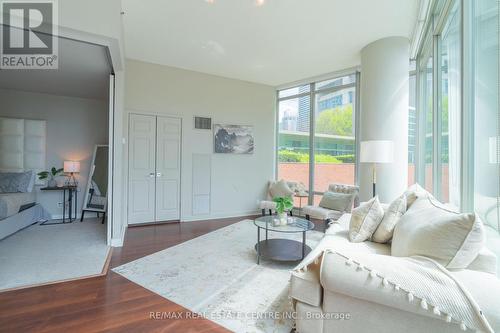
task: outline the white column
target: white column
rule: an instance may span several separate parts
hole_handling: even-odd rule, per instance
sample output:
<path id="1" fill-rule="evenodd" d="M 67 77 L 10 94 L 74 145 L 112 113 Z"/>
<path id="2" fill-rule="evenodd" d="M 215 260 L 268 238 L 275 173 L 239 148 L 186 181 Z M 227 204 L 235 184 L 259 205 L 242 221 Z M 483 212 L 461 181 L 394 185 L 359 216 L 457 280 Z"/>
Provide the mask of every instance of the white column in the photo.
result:
<path id="1" fill-rule="evenodd" d="M 401 37 L 388 37 L 373 42 L 362 49 L 361 56 L 360 135 L 360 141 L 373 140 L 390 140 L 394 142 L 394 162 L 390 164 L 378 164 L 377 169 L 377 193 L 381 201 L 388 203 L 404 192 L 407 186 L 408 172 L 408 116 L 409 94 L 409 42 L 407 38 Z M 361 163 L 359 173 L 360 197 L 363 202 L 372 197 L 372 165 Z"/>

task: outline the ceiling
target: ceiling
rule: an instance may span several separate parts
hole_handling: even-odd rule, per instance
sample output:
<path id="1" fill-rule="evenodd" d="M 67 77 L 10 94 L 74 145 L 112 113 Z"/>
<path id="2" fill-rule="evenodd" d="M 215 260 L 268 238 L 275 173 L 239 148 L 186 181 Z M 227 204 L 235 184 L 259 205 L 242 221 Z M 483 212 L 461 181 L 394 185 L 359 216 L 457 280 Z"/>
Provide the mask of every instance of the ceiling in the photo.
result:
<path id="1" fill-rule="evenodd" d="M 416 21 L 418 0 L 266 0 L 259 7 L 257 0 L 123 0 L 125 40 L 127 58 L 187 69 L 274 86 L 359 65 L 360 61 L 360 50 L 367 44 L 383 37 L 396 36 L 409 37 Z"/>
<path id="2" fill-rule="evenodd" d="M 59 38 L 59 65 L 57 70 L 1 70 L 0 81 L 0 88 L 67 96 L 93 99 L 106 100 L 108 95 L 109 85 L 109 75 L 112 71 L 108 56 L 107 51 L 104 47 L 63 38 Z"/>

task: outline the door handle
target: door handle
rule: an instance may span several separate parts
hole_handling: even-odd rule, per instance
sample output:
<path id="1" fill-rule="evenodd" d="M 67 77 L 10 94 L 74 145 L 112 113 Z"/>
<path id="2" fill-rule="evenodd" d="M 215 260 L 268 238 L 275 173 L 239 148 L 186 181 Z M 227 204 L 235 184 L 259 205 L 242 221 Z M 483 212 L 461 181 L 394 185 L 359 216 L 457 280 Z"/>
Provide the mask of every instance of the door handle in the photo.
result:
<path id="1" fill-rule="evenodd" d="M 153 172 L 151 173 L 149 173 L 149 177 L 153 178 L 154 176 L 155 178 L 155 173 Z"/>
<path id="2" fill-rule="evenodd" d="M 161 172 L 158 172 L 157 175 L 157 177 L 161 177 L 162 176 Z"/>

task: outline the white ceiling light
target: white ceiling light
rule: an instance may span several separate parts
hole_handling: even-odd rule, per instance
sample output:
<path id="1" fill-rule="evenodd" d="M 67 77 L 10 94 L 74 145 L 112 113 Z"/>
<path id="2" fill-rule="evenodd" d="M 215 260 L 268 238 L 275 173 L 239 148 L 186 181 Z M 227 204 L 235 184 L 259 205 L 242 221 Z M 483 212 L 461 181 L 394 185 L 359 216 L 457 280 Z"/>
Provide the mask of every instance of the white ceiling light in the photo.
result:
<path id="1" fill-rule="evenodd" d="M 255 2 L 256 6 L 260 6 L 264 5 L 265 1 L 266 0 L 255 0 Z"/>

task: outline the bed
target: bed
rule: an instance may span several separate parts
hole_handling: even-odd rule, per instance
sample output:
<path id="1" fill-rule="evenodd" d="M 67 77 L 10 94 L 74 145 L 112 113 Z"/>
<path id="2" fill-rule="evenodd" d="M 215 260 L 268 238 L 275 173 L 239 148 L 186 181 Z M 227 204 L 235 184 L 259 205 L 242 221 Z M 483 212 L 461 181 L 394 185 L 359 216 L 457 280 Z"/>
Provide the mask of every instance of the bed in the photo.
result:
<path id="1" fill-rule="evenodd" d="M 35 205 L 36 201 L 35 194 L 34 192 L 28 192 L 26 193 L 0 193 L 0 220 L 7 218 L 31 207 Z"/>
<path id="2" fill-rule="evenodd" d="M 49 213 L 39 204 L 36 203 L 31 206 L 22 210 L 19 212 L 4 219 L 0 220 L 0 240 L 5 238 L 29 226 L 37 223 L 41 221 L 47 220 L 51 218 Z"/>
<path id="3" fill-rule="evenodd" d="M 45 220 L 50 218 L 50 216 L 41 205 L 36 203 L 36 199 L 35 192 L 31 191 L 29 192 L 0 193 L 0 239 L 5 238 L 16 232 L 40 221 Z"/>
<path id="4" fill-rule="evenodd" d="M 36 203 L 34 186 L 45 184 L 34 175 L 45 169 L 46 153 L 46 120 L 32 120 L 0 117 L 0 240 L 41 220 L 50 219 L 49 215 L 42 206 Z M 29 183 L 21 174 L 30 174 Z M 14 174 L 18 174 L 21 178 L 17 178 Z M 12 178 L 16 177 L 15 182 Z"/>

